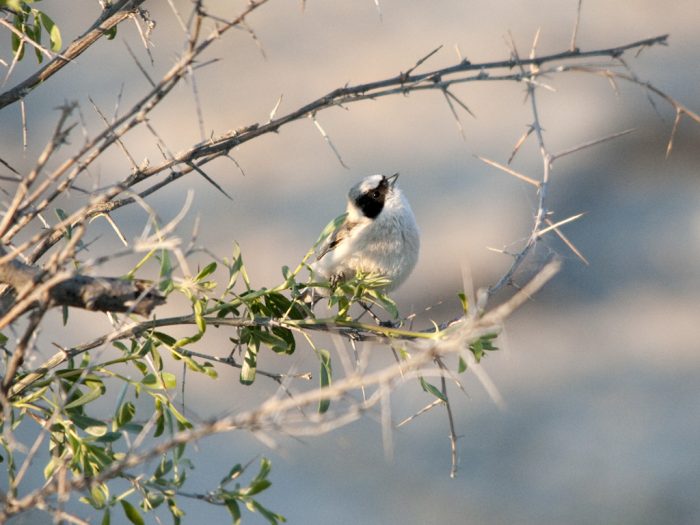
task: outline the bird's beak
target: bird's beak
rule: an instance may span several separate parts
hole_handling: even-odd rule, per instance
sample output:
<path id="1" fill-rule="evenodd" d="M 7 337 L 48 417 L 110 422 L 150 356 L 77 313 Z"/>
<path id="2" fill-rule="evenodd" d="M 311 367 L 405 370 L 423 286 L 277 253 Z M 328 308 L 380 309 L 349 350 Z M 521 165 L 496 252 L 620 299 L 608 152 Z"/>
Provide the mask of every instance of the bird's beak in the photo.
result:
<path id="1" fill-rule="evenodd" d="M 389 177 L 388 176 L 387 180 L 392 188 L 395 185 L 397 178 L 398 180 L 399 172 L 395 173 Z"/>

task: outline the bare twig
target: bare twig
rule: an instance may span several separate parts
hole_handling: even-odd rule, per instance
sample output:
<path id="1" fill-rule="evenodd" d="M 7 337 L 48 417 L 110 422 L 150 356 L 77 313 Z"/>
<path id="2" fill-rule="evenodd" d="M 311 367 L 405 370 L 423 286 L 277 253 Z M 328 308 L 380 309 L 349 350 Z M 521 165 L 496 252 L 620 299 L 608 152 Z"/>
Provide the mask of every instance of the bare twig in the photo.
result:
<path id="1" fill-rule="evenodd" d="M 478 155 L 475 155 L 476 158 L 487 164 L 497 168 L 521 180 L 538 188 L 539 188 L 541 183 L 531 178 L 495 161 L 488 159 Z"/>
<path id="2" fill-rule="evenodd" d="M 553 227 L 554 231 L 557 235 L 566 245 L 584 264 L 589 265 L 589 262 L 572 242 L 556 227 Z M 551 226 L 555 226 L 548 217 L 546 220 L 547 224 Z"/>
<path id="3" fill-rule="evenodd" d="M 548 219 L 545 222 L 551 223 L 546 227 L 537 231 L 536 235 L 541 237 L 548 232 L 557 229 L 561 226 L 568 223 L 572 222 L 582 217 L 586 213 L 580 213 L 565 219 L 552 224 Z"/>
<path id="4" fill-rule="evenodd" d="M 444 404 L 447 414 L 449 426 L 449 433 L 451 456 L 450 478 L 455 478 L 458 470 L 458 462 L 457 443 L 458 437 L 455 430 L 454 419 L 450 402 L 448 396 L 445 376 L 441 376 L 441 390 L 445 400 Z"/>
<path id="5" fill-rule="evenodd" d="M 322 127 L 316 118 L 315 113 L 308 116 L 312 121 L 319 132 L 325 141 L 331 149 L 339 162 L 344 169 L 350 169 L 343 160 L 339 152 L 328 135 Z"/>
<path id="6" fill-rule="evenodd" d="M 579 27 L 580 23 L 582 3 L 582 0 L 578 0 L 576 15 L 571 37 L 569 51 L 575 51 L 578 49 L 576 44 Z"/>
<path id="7" fill-rule="evenodd" d="M 552 161 L 553 161 L 565 156 L 582 150 L 611 140 L 631 133 L 635 132 L 637 128 L 631 128 L 608 135 L 604 137 L 583 143 L 552 155 Z"/>

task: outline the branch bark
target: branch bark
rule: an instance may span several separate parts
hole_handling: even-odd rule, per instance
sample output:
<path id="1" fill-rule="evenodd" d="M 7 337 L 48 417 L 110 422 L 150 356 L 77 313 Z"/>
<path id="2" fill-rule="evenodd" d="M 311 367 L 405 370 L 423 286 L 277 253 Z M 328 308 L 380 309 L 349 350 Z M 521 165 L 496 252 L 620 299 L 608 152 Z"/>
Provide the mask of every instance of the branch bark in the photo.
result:
<path id="1" fill-rule="evenodd" d="M 133 312 L 147 317 L 155 307 L 164 303 L 165 299 L 157 290 L 153 290 L 150 282 L 142 280 L 129 281 L 113 277 L 94 277 L 78 274 L 60 282 L 48 290 L 51 305 L 70 306 L 91 310 L 117 312 Z M 10 260 L 0 264 L 0 282 L 8 285 L 19 292 L 37 284 L 44 278 L 47 272 L 37 267 L 25 264 L 17 260 Z M 0 254 L 5 254 L 4 249 L 0 248 Z"/>

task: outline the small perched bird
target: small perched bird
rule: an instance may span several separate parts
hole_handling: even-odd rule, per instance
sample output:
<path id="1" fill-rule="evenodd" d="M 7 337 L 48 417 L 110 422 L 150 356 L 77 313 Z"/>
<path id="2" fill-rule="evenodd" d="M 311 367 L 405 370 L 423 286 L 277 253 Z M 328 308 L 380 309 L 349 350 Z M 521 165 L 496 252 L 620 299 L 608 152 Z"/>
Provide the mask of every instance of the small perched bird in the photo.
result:
<path id="1" fill-rule="evenodd" d="M 347 212 L 344 221 L 326 240 L 320 247 L 316 260 L 310 266 L 313 279 L 329 280 L 332 284 L 352 278 L 358 272 L 386 277 L 390 282 L 386 290 L 393 290 L 403 283 L 415 266 L 419 251 L 419 232 L 410 205 L 396 184 L 398 173 L 389 177 L 379 174 L 368 176 L 351 188 L 348 194 Z"/>

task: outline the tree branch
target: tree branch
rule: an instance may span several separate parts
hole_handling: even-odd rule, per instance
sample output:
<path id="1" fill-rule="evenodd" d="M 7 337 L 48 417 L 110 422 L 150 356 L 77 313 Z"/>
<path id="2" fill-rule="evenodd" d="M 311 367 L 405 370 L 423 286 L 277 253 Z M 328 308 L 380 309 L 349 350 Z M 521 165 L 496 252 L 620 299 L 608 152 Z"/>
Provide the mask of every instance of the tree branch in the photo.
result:
<path id="1" fill-rule="evenodd" d="M 48 291 L 51 304 L 59 306 L 71 306 L 89 310 L 117 312 L 133 312 L 147 317 L 155 307 L 165 303 L 165 299 L 158 291 L 153 289 L 150 282 L 142 280 L 128 281 L 120 278 L 108 277 L 92 277 L 84 275 L 74 275 L 52 286 Z M 25 264 L 14 259 L 0 263 L 0 282 L 7 284 L 19 292 L 32 287 L 43 280 L 47 272 L 37 267 Z M 5 250 L 0 247 L 0 254 L 5 255 Z"/>
<path id="2" fill-rule="evenodd" d="M 61 54 L 56 56 L 43 67 L 16 86 L 0 94 L 0 109 L 22 99 L 36 87 L 41 84 L 81 54 L 113 28 L 132 15 L 145 0 L 118 0 L 101 14 L 88 31 L 73 41 Z"/>

